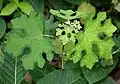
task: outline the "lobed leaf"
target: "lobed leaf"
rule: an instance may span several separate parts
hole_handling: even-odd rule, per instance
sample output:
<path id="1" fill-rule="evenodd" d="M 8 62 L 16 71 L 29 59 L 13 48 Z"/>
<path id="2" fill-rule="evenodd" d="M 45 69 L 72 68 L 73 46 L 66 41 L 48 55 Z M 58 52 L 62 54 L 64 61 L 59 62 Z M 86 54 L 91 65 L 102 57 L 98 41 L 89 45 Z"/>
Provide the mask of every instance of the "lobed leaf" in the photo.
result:
<path id="1" fill-rule="evenodd" d="M 4 52 L 12 53 L 14 57 L 15 56 L 18 56 L 23 54 L 24 56 L 23 60 L 21 61 L 23 61 L 23 65 L 25 68 L 26 69 L 33 69 L 35 65 L 36 65 L 41 68 L 42 68 L 45 62 L 44 58 L 43 57 L 44 52 L 46 55 L 47 60 L 51 61 L 53 57 L 54 46 L 52 44 L 52 40 L 49 38 L 47 38 L 43 36 L 44 24 L 44 20 L 42 14 L 37 15 L 35 12 L 32 12 L 29 17 L 25 15 L 22 15 L 22 16 L 12 20 L 12 31 L 8 33 L 7 43 L 4 49 L 6 51 Z"/>
<path id="2" fill-rule="evenodd" d="M 76 14 L 75 16 L 71 16 L 76 13 L 71 10 L 64 10 L 60 9 L 59 11 L 57 10 L 55 10 L 51 9 L 50 12 L 52 14 L 65 20 L 71 20 L 77 18 Z"/>
<path id="3" fill-rule="evenodd" d="M 99 61 L 99 59 L 110 60 L 112 60 L 112 48 L 115 44 L 112 38 L 112 34 L 114 33 L 117 28 L 111 23 L 111 19 L 106 19 L 106 13 L 104 12 L 99 12 L 96 19 L 93 19 L 91 15 L 87 18 L 84 28 L 85 31 L 84 32 L 80 32 L 78 35 L 78 44 L 73 47 L 75 48 L 73 48 L 67 52 L 67 55 L 68 59 L 73 60 L 74 64 L 75 63 L 79 61 L 81 66 L 85 66 L 90 69 L 94 66 L 93 65 Z M 87 53 L 83 56 L 82 57 L 82 52 L 84 51 Z M 102 21 L 104 21 L 103 25 L 102 23 L 101 25 Z M 102 38 L 103 37 L 105 38 Z"/>

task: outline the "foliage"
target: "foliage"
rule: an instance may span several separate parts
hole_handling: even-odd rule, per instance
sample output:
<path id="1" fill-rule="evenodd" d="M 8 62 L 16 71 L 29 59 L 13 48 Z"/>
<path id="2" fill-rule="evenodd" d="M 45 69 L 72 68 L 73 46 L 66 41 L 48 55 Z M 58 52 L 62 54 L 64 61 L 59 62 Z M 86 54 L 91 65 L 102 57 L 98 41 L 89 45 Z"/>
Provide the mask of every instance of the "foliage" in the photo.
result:
<path id="1" fill-rule="evenodd" d="M 0 33 L 0 37 L 1 39 L 4 34 L 6 29 L 6 25 L 5 21 L 1 18 L 0 19 L 0 26 L 1 24 Z"/>
<path id="2" fill-rule="evenodd" d="M 45 27 L 44 34 L 49 35 L 51 35 L 56 28 L 57 28 L 58 22 L 55 22 L 54 24 L 54 17 L 51 15 L 49 19 L 45 21 Z"/>
<path id="3" fill-rule="evenodd" d="M 60 11 L 51 9 L 50 12 L 50 13 L 59 17 L 66 20 L 69 20 L 77 18 L 77 15 L 73 16 L 72 15 L 72 14 L 76 13 L 71 10 L 64 10 L 60 9 Z"/>
<path id="4" fill-rule="evenodd" d="M 99 61 L 100 58 L 107 60 L 112 59 L 112 51 L 111 53 L 112 48 L 114 45 L 114 43 L 111 37 L 112 37 L 112 33 L 115 32 L 116 28 L 114 25 L 113 26 L 110 19 L 106 19 L 106 14 L 105 12 L 101 12 L 97 14 L 97 18 L 93 20 L 91 17 L 91 16 L 87 18 L 87 21 L 86 21 L 84 29 L 85 29 L 85 32 L 79 33 L 79 37 L 77 38 L 78 40 L 78 44 L 73 48 L 69 51 L 67 52 L 67 56 L 69 59 L 74 61 L 74 63 L 79 62 L 77 61 L 81 60 L 81 64 L 79 65 L 84 66 L 85 66 L 90 69 L 92 68 L 95 63 Z M 82 56 L 81 56 L 84 49 L 86 53 L 83 58 Z M 106 36 L 103 39 L 101 38 L 102 36 L 103 33 Z M 101 24 L 101 20 L 102 21 L 105 20 L 103 24 Z M 98 57 L 99 55 L 99 59 Z"/>
<path id="5" fill-rule="evenodd" d="M 57 84 L 79 84 L 79 83 L 83 84 L 87 84 L 87 82 L 84 78 L 83 76 L 82 78 L 82 73 L 79 67 L 80 66 L 72 65 L 70 66 L 76 66 L 72 68 L 67 66 L 68 65 L 64 65 L 67 67 L 63 70 L 57 70 L 52 72 L 48 74 L 37 82 L 37 84 L 50 84 L 48 83 Z"/>
<path id="6" fill-rule="evenodd" d="M 118 62 L 118 59 L 115 58 L 114 61 L 114 65 L 110 66 L 108 66 L 105 68 L 103 67 L 99 64 L 98 64 L 90 70 L 85 68 L 84 66 L 82 69 L 84 76 L 89 83 L 90 84 L 92 84 L 98 81 L 99 80 L 100 80 L 107 76 L 115 67 Z"/>
<path id="7" fill-rule="evenodd" d="M 94 8 L 91 4 L 87 3 L 86 4 L 85 2 L 81 4 L 78 8 L 76 13 L 79 17 L 82 22 L 84 23 L 87 18 L 91 12 L 91 17 L 93 15 L 94 17 L 96 13 L 95 6 Z"/>
<path id="8" fill-rule="evenodd" d="M 18 8 L 20 8 L 22 12 L 23 12 L 28 15 L 30 14 L 30 13 L 33 9 L 31 5 L 25 2 L 18 2 L 18 0 L 12 0 L 12 2 L 6 5 L 2 10 L 0 15 L 2 15 L 6 16 L 11 14 Z"/>
<path id="9" fill-rule="evenodd" d="M 87 0 L 64 0 L 66 1 L 73 4 L 78 4 L 79 5 L 84 2 L 87 2 Z"/>
<path id="10" fill-rule="evenodd" d="M 8 55 L 7 53 L 3 56 L 6 56 L 4 58 L 4 62 L 1 67 L 0 69 L 0 73 L 2 81 L 4 81 L 5 84 L 18 84 L 24 79 L 25 73 L 26 72 L 23 67 L 22 65 L 21 56 L 17 57 L 13 57 L 12 55 Z"/>
<path id="11" fill-rule="evenodd" d="M 119 10 L 120 4 L 120 0 L 102 0 L 104 1 L 98 0 L 0 0 L 0 33 L 0 84 L 116 84 L 119 78 L 115 75 L 119 76 L 119 71 L 120 65 L 119 67 L 120 41 L 120 8 Z"/>
<path id="12" fill-rule="evenodd" d="M 43 17 L 40 13 L 40 15 L 36 15 L 35 11 L 34 13 L 33 11 L 28 18 L 26 15 L 23 15 L 20 17 L 12 20 L 12 26 L 13 24 L 12 28 L 13 28 L 11 32 L 9 32 L 7 41 L 8 42 L 4 49 L 7 53 L 12 53 L 14 57 L 15 56 L 18 56 L 22 54 L 24 54 L 24 57 L 22 61 L 23 61 L 23 65 L 25 69 L 33 69 L 35 64 L 36 62 L 38 67 L 42 68 L 45 62 L 45 61 L 42 56 L 43 53 L 46 53 L 47 57 L 47 60 L 51 61 L 53 57 L 52 49 L 54 52 L 54 48 L 51 44 L 51 40 L 49 38 L 45 38 L 43 35 L 44 22 Z M 31 63 L 26 63 L 26 61 L 28 61 Z"/>
<path id="13" fill-rule="evenodd" d="M 57 35 L 62 42 L 64 46 L 66 44 L 69 42 L 72 41 L 75 43 L 75 36 L 79 31 L 82 27 L 80 26 L 80 22 L 76 20 L 72 21 L 74 22 L 66 21 L 65 23 L 61 24 L 58 25 L 59 28 L 56 29 L 56 37 Z"/>

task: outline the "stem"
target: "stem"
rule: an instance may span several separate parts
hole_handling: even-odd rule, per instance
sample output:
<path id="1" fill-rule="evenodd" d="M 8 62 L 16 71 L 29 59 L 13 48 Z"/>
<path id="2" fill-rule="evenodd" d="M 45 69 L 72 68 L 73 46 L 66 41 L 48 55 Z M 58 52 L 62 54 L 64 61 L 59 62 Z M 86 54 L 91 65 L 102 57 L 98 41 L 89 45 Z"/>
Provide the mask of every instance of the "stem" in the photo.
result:
<path id="1" fill-rule="evenodd" d="M 62 71 L 64 68 L 64 45 L 62 48 L 62 53 L 61 57 L 62 61 Z"/>
<path id="2" fill-rule="evenodd" d="M 120 50 L 120 48 L 117 49 L 117 50 L 112 53 L 113 54 L 115 54 L 119 52 Z"/>
<path id="3" fill-rule="evenodd" d="M 44 35 L 42 36 L 54 38 L 56 36 L 48 35 Z"/>

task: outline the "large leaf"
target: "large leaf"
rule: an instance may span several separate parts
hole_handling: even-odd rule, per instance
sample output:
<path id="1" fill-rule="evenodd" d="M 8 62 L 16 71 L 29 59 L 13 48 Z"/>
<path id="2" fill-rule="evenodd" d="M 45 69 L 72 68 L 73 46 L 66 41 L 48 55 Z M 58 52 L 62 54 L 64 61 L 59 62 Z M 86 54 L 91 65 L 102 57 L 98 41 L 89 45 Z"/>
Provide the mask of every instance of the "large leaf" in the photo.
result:
<path id="1" fill-rule="evenodd" d="M 0 39 L 4 34 L 6 29 L 6 25 L 5 21 L 1 18 L 0 19 Z"/>
<path id="2" fill-rule="evenodd" d="M 40 79 L 37 83 L 38 84 L 87 84 L 87 81 L 83 78 L 85 77 L 80 76 L 82 75 L 81 70 L 79 67 L 79 65 L 76 66 L 75 64 L 73 67 L 73 63 L 71 66 L 69 66 L 71 63 L 67 66 L 66 66 L 64 70 L 57 70 L 52 72 L 48 74 L 44 77 Z"/>
<path id="3" fill-rule="evenodd" d="M 0 69 L 0 73 L 2 81 L 6 84 L 20 84 L 20 83 L 24 78 L 26 72 L 23 67 L 22 64 L 21 58 L 19 57 L 13 57 L 12 55 L 8 55 L 7 52 L 4 56 L 4 62 L 1 67 Z"/>
<path id="4" fill-rule="evenodd" d="M 11 53 L 15 56 L 20 56 L 18 55 L 24 54 L 24 57 L 22 61 L 23 61 L 23 65 L 25 68 L 26 69 L 33 69 L 36 64 L 41 68 L 42 68 L 45 62 L 44 58 L 42 56 L 45 52 L 47 60 L 51 61 L 53 57 L 53 53 L 51 52 L 55 49 L 54 48 L 52 44 L 52 42 L 50 38 L 45 38 L 42 33 L 43 33 L 44 27 L 44 22 L 43 15 L 41 14 L 38 15 L 34 12 L 32 12 L 29 17 L 25 15 L 22 15 L 22 16 L 12 20 L 12 28 L 13 28 L 11 32 L 8 33 L 7 44 L 4 49 L 6 52 Z"/>
<path id="5" fill-rule="evenodd" d="M 83 66 L 82 71 L 84 75 L 84 76 L 89 83 L 90 84 L 92 84 L 106 77 L 115 67 L 118 62 L 118 58 L 115 58 L 114 61 L 114 65 L 105 67 L 103 67 L 99 64 L 95 65 L 91 70 L 84 67 Z"/>
<path id="6" fill-rule="evenodd" d="M 11 14 L 17 9 L 17 5 L 13 3 L 10 3 L 6 5 L 2 10 L 0 15 L 5 15 L 6 16 Z"/>
<path id="7" fill-rule="evenodd" d="M 67 52 L 67 57 L 71 60 L 75 61 L 73 62 L 75 63 L 79 61 L 81 66 L 85 66 L 90 69 L 94 66 L 94 64 L 98 62 L 100 60 L 98 59 L 112 60 L 112 48 L 115 44 L 112 38 L 112 34 L 114 33 L 117 28 L 111 23 L 111 19 L 106 19 L 106 14 L 105 12 L 101 12 L 97 14 L 97 18 L 95 19 L 92 18 L 92 15 L 90 15 L 87 19 L 85 23 L 84 28 L 85 31 L 79 33 L 77 38 L 78 40 L 78 44 L 73 47 L 75 48 L 73 48 Z M 83 56 L 82 54 L 84 50 L 87 53 Z M 98 57 L 99 55 L 99 59 Z"/>

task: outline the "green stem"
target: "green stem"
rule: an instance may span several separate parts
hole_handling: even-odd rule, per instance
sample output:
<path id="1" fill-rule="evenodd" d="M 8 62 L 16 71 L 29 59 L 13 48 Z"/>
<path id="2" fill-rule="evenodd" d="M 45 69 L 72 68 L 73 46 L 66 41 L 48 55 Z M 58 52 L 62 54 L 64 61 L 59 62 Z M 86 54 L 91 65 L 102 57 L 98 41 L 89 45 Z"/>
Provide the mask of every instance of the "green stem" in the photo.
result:
<path id="1" fill-rule="evenodd" d="M 61 57 L 62 61 L 62 71 L 64 68 L 64 45 L 62 48 L 62 53 Z"/>

